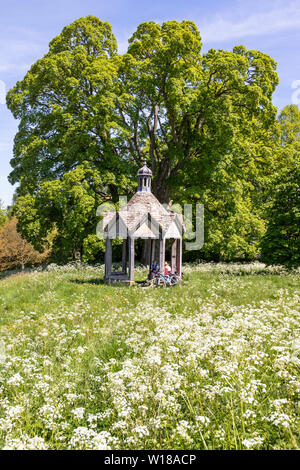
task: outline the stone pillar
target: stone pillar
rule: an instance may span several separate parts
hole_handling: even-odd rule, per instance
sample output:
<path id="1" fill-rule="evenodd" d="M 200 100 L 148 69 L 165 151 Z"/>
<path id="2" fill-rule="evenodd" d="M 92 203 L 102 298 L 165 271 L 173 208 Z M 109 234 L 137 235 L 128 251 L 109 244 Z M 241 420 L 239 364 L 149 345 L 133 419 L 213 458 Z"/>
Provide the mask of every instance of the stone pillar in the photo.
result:
<path id="1" fill-rule="evenodd" d="M 159 240 L 159 248 L 160 246 L 159 253 L 159 265 L 160 273 L 162 274 L 164 273 L 165 255 L 165 239 L 163 238 Z"/>
<path id="2" fill-rule="evenodd" d="M 152 258 L 153 254 L 152 255 L 153 251 L 153 240 L 151 239 L 149 239 L 149 275 L 151 271 Z"/>
<path id="3" fill-rule="evenodd" d="M 176 242 L 176 269 L 177 275 L 181 277 L 182 273 L 182 239 L 177 239 Z"/>
<path id="4" fill-rule="evenodd" d="M 134 281 L 134 254 L 135 256 L 134 249 L 134 245 L 135 241 L 134 238 L 128 238 L 128 242 L 129 258 L 129 281 Z"/>
<path id="5" fill-rule="evenodd" d="M 122 252 L 122 271 L 125 275 L 126 274 L 127 266 L 127 239 L 125 238 L 123 239 Z"/>
<path id="6" fill-rule="evenodd" d="M 155 259 L 159 265 L 159 241 L 158 239 L 154 239 L 153 242 L 153 260 Z"/>
<path id="7" fill-rule="evenodd" d="M 108 236 L 106 239 L 105 262 L 105 279 L 108 279 L 111 274 L 112 260 L 112 241 Z"/>
<path id="8" fill-rule="evenodd" d="M 177 270 L 176 263 L 176 259 L 177 243 L 177 239 L 173 239 L 171 246 L 171 272 L 173 273 Z"/>

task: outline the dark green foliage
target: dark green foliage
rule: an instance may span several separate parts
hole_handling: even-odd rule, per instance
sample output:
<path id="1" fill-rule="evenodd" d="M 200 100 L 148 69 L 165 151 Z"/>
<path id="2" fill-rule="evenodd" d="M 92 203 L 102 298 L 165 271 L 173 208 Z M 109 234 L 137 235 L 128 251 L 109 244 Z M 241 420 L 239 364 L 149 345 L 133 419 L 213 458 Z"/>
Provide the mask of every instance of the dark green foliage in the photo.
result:
<path id="1" fill-rule="evenodd" d="M 274 193 L 270 207 L 268 211 L 268 225 L 267 230 L 261 242 L 262 256 L 262 260 L 269 264 L 279 264 L 286 265 L 290 267 L 300 265 L 300 166 L 298 163 L 294 168 L 281 177 L 274 188 Z"/>
<path id="2" fill-rule="evenodd" d="M 5 209 L 2 206 L 1 199 L 0 201 L 0 229 L 5 223 L 7 218 L 7 214 Z"/>
<path id="3" fill-rule="evenodd" d="M 300 264 L 300 111 L 296 105 L 289 105 L 284 108 L 279 115 L 279 119 L 281 134 L 281 141 L 280 162 L 274 174 L 273 180 L 269 190 L 269 204 L 265 215 L 268 221 L 267 230 L 261 241 L 262 259 L 269 264 L 283 264 L 289 266 L 296 266 Z"/>

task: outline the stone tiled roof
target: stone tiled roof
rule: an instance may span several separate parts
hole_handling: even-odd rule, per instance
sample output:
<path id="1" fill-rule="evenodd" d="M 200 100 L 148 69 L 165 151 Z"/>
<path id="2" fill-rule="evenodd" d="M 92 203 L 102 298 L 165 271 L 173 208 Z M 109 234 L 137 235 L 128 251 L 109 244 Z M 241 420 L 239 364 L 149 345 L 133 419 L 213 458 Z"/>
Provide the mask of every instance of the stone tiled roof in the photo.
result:
<path id="1" fill-rule="evenodd" d="M 137 175 L 139 176 L 143 175 L 147 175 L 152 176 L 152 172 L 150 168 L 147 167 L 146 162 L 145 162 L 142 168 L 139 169 Z"/>
<path id="2" fill-rule="evenodd" d="M 151 192 L 137 192 L 123 208 L 118 212 L 119 216 L 130 233 L 133 231 L 141 221 L 146 214 L 150 214 L 151 218 L 157 222 L 165 233 L 173 222 L 176 221 L 179 226 L 183 228 L 183 222 L 182 215 L 172 212 L 167 211 L 158 200 Z M 103 229 L 107 228 L 108 224 L 113 221 L 116 212 L 107 212 L 103 218 Z"/>

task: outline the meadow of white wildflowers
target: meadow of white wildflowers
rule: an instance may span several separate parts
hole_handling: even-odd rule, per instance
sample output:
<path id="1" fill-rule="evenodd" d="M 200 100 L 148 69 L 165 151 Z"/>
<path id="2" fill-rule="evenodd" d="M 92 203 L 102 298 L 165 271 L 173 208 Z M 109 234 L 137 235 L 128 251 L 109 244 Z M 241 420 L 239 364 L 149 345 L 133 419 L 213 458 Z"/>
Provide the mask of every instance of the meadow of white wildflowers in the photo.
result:
<path id="1" fill-rule="evenodd" d="M 299 368 L 300 362 L 298 273 L 285 273 L 281 268 L 267 268 L 257 263 L 248 265 L 205 264 L 185 267 L 185 280 L 181 287 L 161 289 L 101 285 L 102 268 L 59 268 L 54 266 L 48 271 L 0 281 L 1 320 L 0 329 L 0 449 L 292 449 L 299 448 Z"/>

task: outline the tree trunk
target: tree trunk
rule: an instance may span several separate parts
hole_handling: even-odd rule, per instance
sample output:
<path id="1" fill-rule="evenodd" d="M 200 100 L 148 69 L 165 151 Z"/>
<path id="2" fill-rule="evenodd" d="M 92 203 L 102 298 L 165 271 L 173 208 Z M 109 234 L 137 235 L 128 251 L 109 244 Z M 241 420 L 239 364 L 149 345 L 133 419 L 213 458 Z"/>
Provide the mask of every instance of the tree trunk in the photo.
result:
<path id="1" fill-rule="evenodd" d="M 169 189 L 166 186 L 159 183 L 157 184 L 155 184 L 155 180 L 152 185 L 152 191 L 154 195 L 155 195 L 161 204 L 169 204 L 171 197 Z"/>

